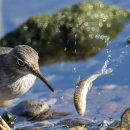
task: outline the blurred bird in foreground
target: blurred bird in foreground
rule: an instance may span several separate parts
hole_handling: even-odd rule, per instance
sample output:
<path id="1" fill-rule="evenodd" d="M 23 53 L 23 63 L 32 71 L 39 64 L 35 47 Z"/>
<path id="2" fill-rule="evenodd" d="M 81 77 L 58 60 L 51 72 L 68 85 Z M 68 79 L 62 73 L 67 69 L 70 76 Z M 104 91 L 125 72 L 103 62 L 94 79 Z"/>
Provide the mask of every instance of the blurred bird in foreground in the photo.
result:
<path id="1" fill-rule="evenodd" d="M 36 77 L 36 76 L 42 80 L 48 87 L 53 93 L 55 91 L 44 77 L 39 70 L 38 59 L 38 53 L 32 48 L 26 45 L 19 45 L 14 48 L 2 47 L 0 47 L 0 106 L 4 106 L 10 100 L 14 99 L 22 95 L 28 91 L 33 85 L 35 81 Z"/>

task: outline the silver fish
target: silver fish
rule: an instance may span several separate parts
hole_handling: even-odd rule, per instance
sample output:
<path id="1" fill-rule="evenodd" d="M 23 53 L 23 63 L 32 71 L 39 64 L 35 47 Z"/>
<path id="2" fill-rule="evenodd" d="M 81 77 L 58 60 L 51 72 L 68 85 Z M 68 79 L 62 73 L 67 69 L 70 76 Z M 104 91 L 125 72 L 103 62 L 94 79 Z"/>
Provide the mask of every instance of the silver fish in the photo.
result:
<path id="1" fill-rule="evenodd" d="M 108 69 L 102 71 L 102 72 L 94 74 L 82 80 L 80 80 L 80 77 L 78 77 L 76 85 L 76 88 L 74 94 L 74 104 L 77 111 L 81 116 L 84 116 L 86 111 L 86 98 L 88 93 L 92 86 L 93 81 L 97 79 L 99 77 L 103 75 L 104 75 L 108 74 L 112 72 L 112 69 L 110 68 Z"/>

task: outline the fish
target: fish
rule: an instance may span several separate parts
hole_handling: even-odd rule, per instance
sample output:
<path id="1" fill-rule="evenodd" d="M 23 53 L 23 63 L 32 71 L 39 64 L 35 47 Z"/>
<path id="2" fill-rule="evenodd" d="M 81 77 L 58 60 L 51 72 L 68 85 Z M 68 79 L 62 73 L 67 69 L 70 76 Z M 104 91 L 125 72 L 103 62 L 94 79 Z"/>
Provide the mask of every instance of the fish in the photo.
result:
<path id="1" fill-rule="evenodd" d="M 112 71 L 112 69 L 110 68 L 108 69 L 102 70 L 101 72 L 93 74 L 90 76 L 82 80 L 80 80 L 80 76 L 78 76 L 76 83 L 76 89 L 75 89 L 73 98 L 75 107 L 77 112 L 78 112 L 79 115 L 84 116 L 86 111 L 86 101 L 87 95 L 91 88 L 93 84 L 93 80 L 94 81 L 99 77 L 103 75 L 106 75 L 111 73 Z"/>

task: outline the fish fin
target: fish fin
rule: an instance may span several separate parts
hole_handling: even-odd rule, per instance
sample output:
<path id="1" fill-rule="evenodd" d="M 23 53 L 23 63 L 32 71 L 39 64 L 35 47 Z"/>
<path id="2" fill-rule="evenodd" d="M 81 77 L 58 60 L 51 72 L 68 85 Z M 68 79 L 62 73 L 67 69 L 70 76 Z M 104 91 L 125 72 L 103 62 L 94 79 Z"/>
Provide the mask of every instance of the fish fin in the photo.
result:
<path id="1" fill-rule="evenodd" d="M 78 86 L 80 82 L 80 75 L 79 75 L 76 80 L 76 86 Z"/>

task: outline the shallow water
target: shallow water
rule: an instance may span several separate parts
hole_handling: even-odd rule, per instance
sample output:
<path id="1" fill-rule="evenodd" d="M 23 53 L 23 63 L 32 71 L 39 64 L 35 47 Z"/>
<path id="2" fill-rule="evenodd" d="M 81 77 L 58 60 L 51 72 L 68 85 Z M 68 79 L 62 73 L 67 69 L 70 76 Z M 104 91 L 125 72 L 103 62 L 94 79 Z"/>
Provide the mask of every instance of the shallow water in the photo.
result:
<path id="1" fill-rule="evenodd" d="M 65 118 L 81 117 L 77 113 L 74 107 L 73 102 L 73 93 L 75 86 L 75 82 L 78 75 L 79 75 L 83 78 L 92 74 L 100 71 L 106 60 L 108 60 L 108 55 L 111 55 L 108 66 L 112 68 L 113 72 L 109 75 L 101 77 L 95 81 L 93 86 L 87 98 L 87 113 L 84 118 L 93 119 L 96 117 L 97 119 L 102 120 L 111 117 L 115 119 L 119 119 L 121 114 L 126 108 L 130 107 L 130 101 L 129 103 L 130 95 L 130 86 L 129 88 L 130 80 L 130 74 L 129 69 L 130 59 L 129 61 L 130 53 L 130 47 L 126 42 L 128 37 L 130 37 L 130 22 L 124 28 L 120 34 L 114 39 L 103 49 L 95 56 L 89 59 L 72 62 L 72 61 L 54 63 L 46 66 L 41 66 L 40 69 L 54 87 L 56 91 L 52 94 L 45 85 L 38 79 L 37 80 L 33 88 L 27 93 L 14 102 L 16 104 L 22 100 L 33 98 L 39 99 L 47 101 L 49 100 L 49 104 L 53 104 L 52 108 L 58 111 L 72 112 L 72 115 Z M 42 0 L 37 1 L 30 1 L 22 0 L 23 4 L 23 7 L 18 1 L 14 0 L 9 3 L 9 0 L 4 0 L 3 5 L 4 3 L 3 10 L 3 21 L 5 29 L 5 33 L 15 28 L 29 17 L 35 14 L 43 12 L 46 13 L 53 13 L 64 7 L 68 6 L 81 1 L 82 0 L 73 1 L 75 0 L 68 0 L 60 2 L 59 0 L 51 0 L 47 2 Z M 110 0 L 106 2 L 108 3 L 118 5 L 124 8 L 130 9 L 130 4 L 129 0 L 123 1 L 120 0 L 116 1 Z M 51 120 L 51 122 L 56 122 L 61 119 Z M 31 3 L 30 7 L 27 5 Z M 22 10 L 24 5 L 24 11 Z M 109 51 L 107 54 L 107 50 Z"/>

